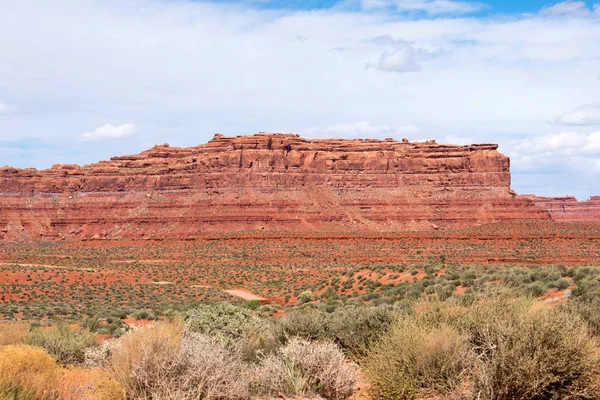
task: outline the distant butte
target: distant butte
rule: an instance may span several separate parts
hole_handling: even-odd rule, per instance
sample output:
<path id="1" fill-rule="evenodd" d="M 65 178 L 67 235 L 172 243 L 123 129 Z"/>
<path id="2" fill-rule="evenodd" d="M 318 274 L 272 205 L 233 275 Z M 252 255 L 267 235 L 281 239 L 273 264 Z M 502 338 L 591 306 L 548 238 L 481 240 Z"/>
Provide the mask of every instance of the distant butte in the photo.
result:
<path id="1" fill-rule="evenodd" d="M 81 167 L 77 165 L 57 165 L 45 170 L 0 167 L 0 239 L 16 240 L 189 238 L 208 233 L 260 230 L 295 232 L 311 231 L 356 232 L 450 229 L 497 221 L 553 219 L 557 221 L 600 221 L 600 196 L 580 203 L 571 197 L 549 198 L 527 195 L 517 196 L 510 188 L 509 158 L 498 152 L 496 144 L 442 145 L 434 141 L 418 142 L 366 139 L 306 139 L 294 134 L 261 133 L 253 135 L 229 137 L 218 134 L 206 144 L 187 148 L 160 145 L 136 155 L 120 156 Z"/>

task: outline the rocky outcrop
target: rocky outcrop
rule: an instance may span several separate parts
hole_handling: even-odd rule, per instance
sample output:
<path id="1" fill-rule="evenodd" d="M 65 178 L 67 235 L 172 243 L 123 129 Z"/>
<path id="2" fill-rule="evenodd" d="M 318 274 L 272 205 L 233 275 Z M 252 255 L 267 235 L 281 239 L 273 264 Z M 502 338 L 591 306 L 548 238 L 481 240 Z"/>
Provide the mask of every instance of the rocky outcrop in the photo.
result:
<path id="1" fill-rule="evenodd" d="M 600 196 L 592 196 L 589 200 L 583 201 L 579 201 L 574 197 L 570 196 L 560 197 L 541 197 L 530 195 L 518 196 L 534 201 L 537 206 L 549 212 L 552 219 L 556 221 L 573 222 L 600 222 Z"/>
<path id="2" fill-rule="evenodd" d="M 136 155 L 122 156 L 81 167 L 76 165 L 56 165 L 47 170 L 0 168 L 0 238 L 43 239 L 194 237 L 203 233 L 262 229 L 291 231 L 300 230 L 371 231 L 460 227 L 479 223 L 515 219 L 549 219 L 551 213 L 535 205 L 537 201 L 514 194 L 510 189 L 509 159 L 497 151 L 497 144 L 462 145 L 439 145 L 434 141 L 412 143 L 408 141 L 357 139 L 308 140 L 292 134 L 260 134 L 227 138 L 218 134 L 206 144 L 186 149 L 160 145 Z"/>

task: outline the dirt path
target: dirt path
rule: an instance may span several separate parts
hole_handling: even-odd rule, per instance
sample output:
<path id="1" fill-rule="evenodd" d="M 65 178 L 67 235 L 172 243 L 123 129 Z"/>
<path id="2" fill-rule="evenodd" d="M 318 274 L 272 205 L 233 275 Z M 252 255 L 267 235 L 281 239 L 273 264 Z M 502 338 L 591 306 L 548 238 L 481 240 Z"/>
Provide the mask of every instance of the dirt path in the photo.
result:
<path id="1" fill-rule="evenodd" d="M 41 268 L 56 269 L 79 270 L 91 272 L 95 272 L 95 269 L 90 268 L 76 267 L 60 266 L 54 265 L 38 264 L 34 264 L 14 263 L 0 262 L 0 266 L 15 266 L 27 268 L 34 268 L 38 267 Z"/>
<path id="2" fill-rule="evenodd" d="M 266 298 L 253 294 L 246 290 L 242 289 L 232 289 L 230 290 L 224 290 L 224 292 L 228 293 L 231 295 L 239 297 L 245 300 L 251 301 L 255 300 L 262 301 L 267 300 Z"/>

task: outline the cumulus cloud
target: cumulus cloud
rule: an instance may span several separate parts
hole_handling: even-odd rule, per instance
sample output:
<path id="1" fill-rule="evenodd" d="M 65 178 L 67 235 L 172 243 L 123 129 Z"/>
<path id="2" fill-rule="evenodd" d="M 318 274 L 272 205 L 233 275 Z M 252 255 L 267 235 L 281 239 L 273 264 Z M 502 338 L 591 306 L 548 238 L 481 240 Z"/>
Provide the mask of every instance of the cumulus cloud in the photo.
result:
<path id="1" fill-rule="evenodd" d="M 512 146 L 519 154 L 535 156 L 566 157 L 580 157 L 600 158 L 600 132 L 594 132 L 587 134 L 575 131 L 571 131 L 539 137 L 522 139 L 513 142 Z"/>
<path id="2" fill-rule="evenodd" d="M 382 124 L 383 125 L 373 124 L 368 121 L 362 121 L 354 123 L 339 123 L 334 125 L 323 127 L 317 127 L 308 129 L 307 136 L 314 137 L 338 137 L 343 136 L 361 138 L 381 138 L 394 136 L 398 137 L 404 135 L 413 135 L 418 133 L 419 129 L 416 125 L 394 126 Z"/>
<path id="3" fill-rule="evenodd" d="M 571 131 L 537 137 L 514 140 L 501 146 L 504 152 L 511 157 L 511 167 L 517 182 L 522 181 L 524 186 L 531 188 L 540 185 L 547 189 L 552 187 L 551 191 L 537 193 L 543 195 L 573 194 L 583 198 L 597 192 L 596 182 L 600 182 L 600 132 L 583 133 L 575 131 Z M 526 191 L 536 193 L 536 189 Z"/>
<path id="4" fill-rule="evenodd" d="M 584 17 L 591 17 L 595 15 L 600 15 L 599 10 L 599 4 L 594 4 L 593 11 L 588 8 L 585 2 L 581 1 L 566 1 L 550 6 L 544 7 L 540 12 L 541 15 L 550 16 L 561 16 Z"/>
<path id="5" fill-rule="evenodd" d="M 555 120 L 554 123 L 562 125 L 600 125 L 600 103 L 592 103 L 594 104 L 589 104 L 579 107 L 564 114 L 560 117 Z"/>
<path id="6" fill-rule="evenodd" d="M 115 139 L 128 137 L 132 135 L 136 130 L 135 125 L 130 123 L 126 123 L 126 124 L 115 126 L 111 124 L 107 124 L 93 131 L 87 132 L 80 135 L 80 140 L 87 141 L 92 141 L 106 139 Z"/>
<path id="7" fill-rule="evenodd" d="M 403 40 L 396 40 L 389 36 L 376 37 L 368 42 L 377 46 L 387 47 L 380 55 L 379 60 L 375 63 L 367 63 L 366 68 L 374 68 L 381 71 L 402 73 L 419 71 L 421 68 L 420 63 L 420 58 L 426 53 L 424 50 L 415 48 L 414 44 Z"/>
<path id="8" fill-rule="evenodd" d="M 420 69 L 415 50 L 409 45 L 407 46 L 390 50 L 386 50 L 381 54 L 378 62 L 374 64 L 368 64 L 368 67 L 377 69 L 381 71 L 402 73 L 407 72 L 414 72 Z"/>
<path id="9" fill-rule="evenodd" d="M 534 193 L 538 195 L 574 195 L 580 199 L 584 199 L 598 192 L 596 183 L 600 181 L 600 132 L 585 133 L 574 131 L 570 131 L 536 137 L 518 139 L 502 144 L 501 148 L 504 153 L 510 156 L 513 184 L 519 193 Z"/>
<path id="10" fill-rule="evenodd" d="M 467 14 L 479 11 L 484 7 L 483 4 L 475 2 L 468 2 L 445 0 L 362 0 L 361 5 L 365 10 L 388 9 L 393 9 L 399 12 L 405 12 L 412 13 L 419 12 L 431 15 L 452 15 Z"/>

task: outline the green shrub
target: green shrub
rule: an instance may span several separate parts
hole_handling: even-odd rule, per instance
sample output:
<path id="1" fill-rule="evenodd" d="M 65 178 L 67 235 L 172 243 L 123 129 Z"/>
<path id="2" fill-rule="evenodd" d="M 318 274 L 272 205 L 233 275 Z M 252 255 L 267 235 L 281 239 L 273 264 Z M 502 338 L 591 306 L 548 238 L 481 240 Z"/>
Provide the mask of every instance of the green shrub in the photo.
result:
<path id="1" fill-rule="evenodd" d="M 310 291 L 304 291 L 300 293 L 298 297 L 298 303 L 301 304 L 307 303 L 314 300 L 314 294 Z"/>
<path id="2" fill-rule="evenodd" d="M 546 289 L 542 284 L 536 282 L 529 285 L 525 287 L 524 292 L 527 296 L 535 297 L 539 297 L 543 295 L 545 293 Z"/>
<path id="3" fill-rule="evenodd" d="M 465 398 L 503 400 L 600 399 L 600 362 L 596 339 L 590 335 L 587 324 L 569 308 L 552 308 L 534 299 L 512 298 L 506 295 L 498 295 L 478 302 L 466 303 L 459 301 L 421 301 L 414 306 L 414 314 L 403 315 L 373 347 L 362 363 L 371 383 L 373 397 L 377 399 L 411 399 L 427 396 L 448 396 L 455 399 L 457 391 Z"/>
<path id="4" fill-rule="evenodd" d="M 95 335 L 86 329 L 76 330 L 71 330 L 66 323 L 62 322 L 54 326 L 53 329 L 45 331 L 40 329 L 33 329 L 27 337 L 24 342 L 30 345 L 44 348 L 49 353 L 55 356 L 61 363 L 83 363 L 86 349 L 93 347 L 98 345 Z"/>
<path id="5" fill-rule="evenodd" d="M 573 313 L 584 320 L 587 324 L 591 333 L 596 336 L 600 336 L 600 299 L 595 299 L 584 301 L 576 298 L 574 299 L 570 299 L 564 309 L 569 312 Z"/>
<path id="6" fill-rule="evenodd" d="M 559 290 L 563 290 L 567 289 L 570 285 L 570 283 L 568 280 L 564 279 L 560 278 L 562 279 L 558 279 L 554 284 L 555 287 Z"/>
<path id="7" fill-rule="evenodd" d="M 261 300 L 251 300 L 246 302 L 246 306 L 251 310 L 255 310 L 259 308 L 261 304 L 260 301 Z"/>
<path id="8" fill-rule="evenodd" d="M 141 320 L 148 319 L 150 315 L 147 310 L 139 309 L 141 310 L 137 310 L 132 314 L 132 318 L 136 320 Z"/>
<path id="9" fill-rule="evenodd" d="M 266 329 L 266 323 L 259 318 L 255 317 L 249 309 L 233 305 L 229 303 L 219 303 L 214 305 L 206 305 L 200 306 L 188 312 L 186 319 L 186 330 L 190 332 L 198 333 L 217 338 L 226 345 L 231 345 L 240 340 L 248 333 L 259 331 Z"/>
<path id="10" fill-rule="evenodd" d="M 338 308 L 331 316 L 329 324 L 329 336 L 346 351 L 347 354 L 355 360 L 365 355 L 370 345 L 378 339 L 388 330 L 394 317 L 394 313 L 390 307 L 372 307 L 363 306 L 359 307 L 350 307 Z"/>
<path id="11" fill-rule="evenodd" d="M 476 391 L 486 398 L 501 400 L 518 399 L 600 399 L 599 362 L 595 340 L 589 335 L 586 324 L 579 318 L 562 310 L 547 307 L 537 301 L 499 297 L 454 311 L 454 316 L 447 312 L 445 318 L 470 338 L 471 345 L 477 356 L 477 361 L 472 371 L 472 380 Z"/>
<path id="12" fill-rule="evenodd" d="M 95 332 L 99 330 L 101 326 L 99 321 L 97 318 L 93 317 L 84 317 L 81 323 L 82 328 L 89 330 L 91 332 Z"/>
<path id="13" fill-rule="evenodd" d="M 317 309 L 304 309 L 289 312 L 278 319 L 274 326 L 275 333 L 281 342 L 285 342 L 288 338 L 297 337 L 309 340 L 325 340 L 331 337 L 329 326 L 329 315 Z"/>

